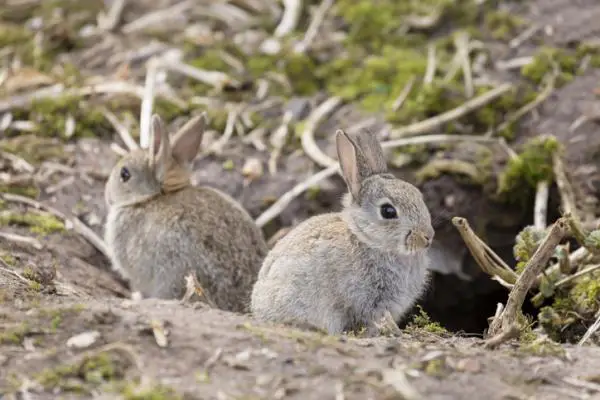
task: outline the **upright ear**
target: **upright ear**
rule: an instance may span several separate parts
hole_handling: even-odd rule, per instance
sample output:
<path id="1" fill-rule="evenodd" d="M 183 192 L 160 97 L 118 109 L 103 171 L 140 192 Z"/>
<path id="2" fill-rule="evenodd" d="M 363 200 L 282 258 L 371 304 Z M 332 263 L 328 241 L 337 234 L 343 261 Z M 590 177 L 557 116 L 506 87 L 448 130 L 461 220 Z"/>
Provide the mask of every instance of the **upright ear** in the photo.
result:
<path id="1" fill-rule="evenodd" d="M 336 144 L 338 157 L 342 174 L 349 189 L 354 199 L 358 199 L 361 186 L 361 180 L 359 175 L 357 151 L 357 148 L 355 144 L 345 132 L 341 130 L 336 130 Z"/>
<path id="2" fill-rule="evenodd" d="M 198 152 L 203 136 L 207 122 L 207 117 L 205 111 L 202 114 L 191 119 L 174 135 L 173 143 L 172 156 L 179 162 L 185 165 L 192 162 L 196 156 Z"/>
<path id="3" fill-rule="evenodd" d="M 388 171 L 386 160 L 380 143 L 379 142 L 375 133 L 364 130 L 357 134 L 357 145 L 360 150 L 359 154 L 363 157 L 359 157 L 359 174 L 363 179 L 371 175 L 383 173 Z"/>
<path id="4" fill-rule="evenodd" d="M 154 170 L 156 179 L 160 182 L 164 180 L 171 155 L 170 143 L 168 133 L 164 124 L 161 118 L 158 114 L 153 114 L 151 128 L 151 138 L 149 152 L 150 165 Z"/>

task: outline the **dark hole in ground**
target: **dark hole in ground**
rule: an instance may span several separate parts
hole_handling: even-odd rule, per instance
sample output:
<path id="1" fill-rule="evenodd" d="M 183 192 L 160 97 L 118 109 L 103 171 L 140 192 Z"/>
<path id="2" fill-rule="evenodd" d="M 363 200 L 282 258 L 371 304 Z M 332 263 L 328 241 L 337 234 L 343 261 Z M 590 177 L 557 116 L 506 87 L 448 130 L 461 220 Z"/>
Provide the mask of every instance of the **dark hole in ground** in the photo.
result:
<path id="1" fill-rule="evenodd" d="M 508 298 L 509 290 L 503 287 L 483 272 L 469 253 L 463 261 L 463 271 L 473 278 L 470 282 L 451 274 L 446 275 L 434 272 L 431 286 L 426 295 L 419 303 L 433 322 L 439 322 L 443 327 L 452 332 L 474 335 L 482 335 L 489 325 L 488 318 L 494 316 L 498 303 L 506 304 Z M 548 226 L 560 217 L 559 209 L 560 205 L 558 190 L 554 184 L 550 189 L 547 220 Z M 510 266 L 515 266 L 513 251 L 514 239 L 509 243 L 505 243 L 490 247 Z M 507 232 L 499 232 L 503 237 L 515 238 L 520 231 L 525 227 L 533 224 L 531 213 L 526 213 L 522 223 Z M 533 296 L 529 293 L 522 308 L 524 314 L 536 320 L 540 309 L 533 306 L 530 300 Z M 399 326 L 404 327 L 419 310 L 415 307 L 403 320 Z M 532 200 L 531 204 L 527 204 L 524 209 L 533 210 L 534 205 Z M 573 241 L 570 248 L 574 249 L 578 246 Z"/>

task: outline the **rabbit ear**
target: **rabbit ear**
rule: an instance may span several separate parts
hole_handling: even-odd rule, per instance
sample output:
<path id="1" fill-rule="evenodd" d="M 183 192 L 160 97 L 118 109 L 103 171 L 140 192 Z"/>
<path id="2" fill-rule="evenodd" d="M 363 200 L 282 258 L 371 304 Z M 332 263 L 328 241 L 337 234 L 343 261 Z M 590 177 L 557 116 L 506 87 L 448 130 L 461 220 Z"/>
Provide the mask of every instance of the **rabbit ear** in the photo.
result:
<path id="1" fill-rule="evenodd" d="M 360 150 L 359 165 L 359 170 L 360 174 L 363 179 L 371 175 L 376 174 L 384 173 L 388 171 L 386 160 L 381 146 L 375 133 L 364 130 L 357 135 L 357 144 Z"/>
<path id="2" fill-rule="evenodd" d="M 154 171 L 156 179 L 160 182 L 162 182 L 166 174 L 168 163 L 171 156 L 171 151 L 170 147 L 169 136 L 161 117 L 157 114 L 153 114 L 151 128 L 151 144 L 149 148 L 149 152 L 150 164 Z"/>
<path id="3" fill-rule="evenodd" d="M 357 155 L 357 146 L 343 130 L 336 130 L 336 146 L 341 170 L 347 185 L 353 197 L 357 199 L 360 191 L 361 183 L 361 178 L 359 174 Z"/>
<path id="4" fill-rule="evenodd" d="M 190 163 L 193 161 L 197 154 L 202 140 L 207 121 L 207 117 L 205 111 L 202 114 L 191 119 L 174 135 L 173 143 L 172 156 L 180 162 L 185 164 Z"/>

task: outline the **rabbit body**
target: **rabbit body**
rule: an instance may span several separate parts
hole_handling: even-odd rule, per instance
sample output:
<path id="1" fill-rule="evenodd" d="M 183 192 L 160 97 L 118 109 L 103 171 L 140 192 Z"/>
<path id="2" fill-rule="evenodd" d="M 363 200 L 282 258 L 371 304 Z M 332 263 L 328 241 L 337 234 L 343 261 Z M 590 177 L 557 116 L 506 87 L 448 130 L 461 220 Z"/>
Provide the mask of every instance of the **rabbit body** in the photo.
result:
<path id="1" fill-rule="evenodd" d="M 362 325 L 372 329 L 372 323 L 381 319 L 388 310 L 396 321 L 409 309 L 424 290 L 428 279 L 426 254 L 406 255 L 373 249 L 353 235 L 341 214 L 331 213 L 314 217 L 303 222 L 281 240 L 265 260 L 253 293 L 253 312 L 265 320 L 284 322 L 302 321 L 324 329 L 331 334 L 339 334 L 345 330 L 356 329 Z M 304 246 L 297 246 L 300 241 Z"/>
<path id="2" fill-rule="evenodd" d="M 142 205 L 125 208 L 113 208 L 108 215 L 106 241 L 109 247 L 113 249 L 113 259 L 119 269 L 129 277 L 132 286 L 144 296 L 167 299 L 180 298 L 184 292 L 184 276 L 193 271 L 209 296 L 219 308 L 238 311 L 245 311 L 255 278 L 266 251 L 261 232 L 253 226 L 253 220 L 226 196 L 210 188 L 203 187 L 185 189 L 159 197 Z"/>
<path id="3" fill-rule="evenodd" d="M 240 312 L 247 311 L 252 288 L 262 261 L 267 252 L 267 247 L 261 232 L 247 212 L 228 195 L 210 187 L 191 187 L 187 170 L 182 167 L 182 163 L 171 160 L 164 167 L 163 179 L 154 179 L 157 167 L 153 167 L 145 150 L 136 150 L 118 163 L 107 185 L 106 194 L 109 210 L 105 230 L 105 240 L 110 251 L 113 266 L 129 279 L 132 289 L 141 293 L 143 297 L 150 297 L 168 299 L 180 298 L 185 293 L 185 276 L 191 272 L 195 274 L 207 296 L 218 308 Z M 123 168 L 127 168 L 128 179 L 125 183 L 117 174 L 123 174 Z"/>
<path id="4" fill-rule="evenodd" d="M 396 321 L 409 310 L 428 285 L 428 259 L 426 250 L 430 244 L 434 234 L 429 213 L 418 189 L 409 183 L 396 179 L 387 173 L 381 149 L 373 137 L 362 136 L 352 141 L 344 132 L 338 132 L 338 152 L 343 172 L 350 189 L 344 200 L 344 209 L 339 213 L 324 214 L 312 217 L 301 223 L 279 241 L 265 258 L 252 294 L 252 312 L 258 319 L 275 322 L 295 324 L 302 323 L 326 330 L 329 334 L 337 334 L 365 326 L 370 336 L 378 331 L 376 324 L 388 311 Z"/>

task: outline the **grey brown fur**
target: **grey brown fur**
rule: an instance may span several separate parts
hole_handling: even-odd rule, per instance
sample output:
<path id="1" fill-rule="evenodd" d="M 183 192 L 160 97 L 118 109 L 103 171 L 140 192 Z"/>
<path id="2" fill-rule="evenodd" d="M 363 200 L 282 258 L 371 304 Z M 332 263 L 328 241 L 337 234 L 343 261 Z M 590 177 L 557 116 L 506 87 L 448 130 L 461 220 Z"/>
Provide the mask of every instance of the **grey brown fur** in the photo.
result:
<path id="1" fill-rule="evenodd" d="M 159 116 L 153 116 L 151 147 L 147 150 L 137 150 L 124 157 L 113 169 L 106 185 L 105 194 L 109 210 L 105 228 L 105 240 L 110 250 L 113 266 L 129 279 L 133 290 L 141 292 L 142 296 L 169 299 L 180 298 L 185 290 L 185 275 L 194 271 L 207 296 L 220 308 L 240 312 L 247 311 L 252 287 L 267 250 L 263 235 L 248 213 L 228 195 L 209 187 L 191 187 L 189 166 L 197 153 L 204 129 L 206 115 L 192 119 L 171 140 Z M 124 166 L 131 177 L 124 182 L 120 174 Z"/>
<path id="2" fill-rule="evenodd" d="M 335 135 L 342 173 L 349 189 L 342 212 L 315 216 L 301 223 L 278 242 L 266 257 L 253 291 L 251 309 L 257 319 L 275 322 L 313 325 L 334 335 L 366 325 L 369 335 L 377 333 L 376 323 L 389 311 L 396 321 L 408 310 L 423 293 L 428 281 L 428 259 L 426 254 L 434 235 L 430 215 L 419 189 L 388 174 L 382 149 L 374 135 L 364 131 L 354 138 L 339 130 Z M 385 202 L 397 209 L 398 219 L 382 219 L 380 208 Z"/>

